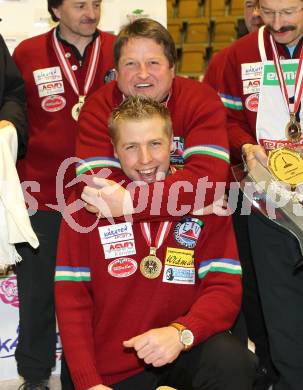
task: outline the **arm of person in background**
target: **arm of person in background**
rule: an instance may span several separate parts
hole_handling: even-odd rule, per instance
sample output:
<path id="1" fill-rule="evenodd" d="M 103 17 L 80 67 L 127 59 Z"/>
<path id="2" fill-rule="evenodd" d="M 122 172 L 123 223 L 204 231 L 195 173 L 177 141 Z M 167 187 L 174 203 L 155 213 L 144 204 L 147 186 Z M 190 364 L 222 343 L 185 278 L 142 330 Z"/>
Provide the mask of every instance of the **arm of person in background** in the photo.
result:
<path id="1" fill-rule="evenodd" d="M 219 92 L 221 99 L 227 110 L 227 128 L 230 146 L 231 154 L 235 161 L 241 161 L 242 156 L 246 159 L 249 170 L 255 166 L 257 160 L 266 165 L 267 158 L 266 153 L 263 147 L 257 143 L 256 137 L 249 126 L 245 106 L 244 98 L 242 89 L 243 89 L 242 73 L 241 68 L 237 64 L 237 55 L 232 45 L 228 51 L 225 61 L 225 65 Z M 255 113 L 250 113 L 247 115 L 255 115 Z"/>
<path id="2" fill-rule="evenodd" d="M 16 128 L 18 139 L 18 158 L 23 157 L 25 153 L 28 135 L 27 130 L 27 122 L 25 110 L 26 103 L 24 83 L 20 73 L 11 56 L 1 35 L 0 37 L 0 50 L 2 58 L 0 59 L 0 63 L 3 67 L 0 71 L 4 72 L 0 76 L 3 82 L 3 91 L 2 100 L 0 104 L 0 129 L 11 123 Z"/>
<path id="3" fill-rule="evenodd" d="M 174 135 L 184 137 L 184 150 L 183 155 L 185 162 L 183 169 L 178 170 L 172 175 L 167 176 L 164 181 L 149 185 L 146 193 L 146 186 L 137 187 L 131 194 L 134 205 L 134 220 L 173 218 L 178 218 L 196 209 L 200 209 L 209 204 L 213 203 L 215 195 L 222 196 L 216 193 L 216 182 L 226 183 L 229 170 L 229 158 L 228 143 L 225 125 L 225 110 L 215 92 L 209 87 L 202 87 L 200 83 L 193 83 L 195 89 L 188 92 L 180 103 L 180 110 L 184 115 L 179 115 L 178 108 L 174 106 L 174 112 L 171 111 L 173 126 L 183 126 L 183 133 Z M 100 168 L 105 167 L 111 169 L 111 174 L 104 177 L 121 184 L 124 188 L 130 183 L 119 167 L 119 161 L 113 158 L 113 150 L 107 128 L 107 120 L 112 108 L 104 99 L 97 98 L 88 102 L 81 112 L 79 123 L 80 128 L 76 151 L 77 156 L 84 160 L 78 167 L 77 174 L 90 173 L 100 176 Z M 99 181 L 95 179 L 95 185 L 89 185 L 84 192 L 84 200 L 94 206 L 98 207 L 100 199 L 104 199 L 115 218 L 123 214 L 123 210 L 111 209 L 111 202 L 122 205 L 126 195 L 122 187 L 109 188 L 112 183 L 102 180 L 100 185 L 101 189 L 95 188 Z M 143 205 L 138 203 L 144 199 Z M 100 116 L 99 112 L 103 112 L 103 117 Z M 189 99 L 191 104 L 186 105 Z"/>
<path id="4" fill-rule="evenodd" d="M 187 314 L 176 319 L 172 322 L 182 324 L 194 334 L 194 346 L 216 334 L 230 329 L 235 321 L 240 309 L 242 293 L 241 268 L 237 250 L 231 217 L 220 217 L 213 214 L 203 218 L 205 225 L 202 231 L 202 235 L 195 249 L 195 261 L 199 282 L 198 297 Z M 147 363 L 158 367 L 174 361 L 184 348 L 181 343 L 175 328 L 168 326 L 156 329 L 152 329 L 142 334 L 125 341 L 123 345 L 129 348 L 135 348 L 137 355 Z"/>

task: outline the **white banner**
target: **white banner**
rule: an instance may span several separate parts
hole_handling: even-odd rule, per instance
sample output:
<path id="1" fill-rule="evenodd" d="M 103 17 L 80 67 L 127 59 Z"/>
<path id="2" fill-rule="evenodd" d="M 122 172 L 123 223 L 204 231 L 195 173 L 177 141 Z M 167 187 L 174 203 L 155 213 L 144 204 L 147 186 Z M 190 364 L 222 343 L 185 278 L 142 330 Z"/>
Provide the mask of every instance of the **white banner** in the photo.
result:
<path id="1" fill-rule="evenodd" d="M 19 43 L 26 38 L 46 32 L 54 25 L 47 10 L 47 2 L 39 0 L 0 0 L 0 16 L 2 20 L 0 23 L 0 32 L 4 38 L 11 53 Z M 166 4 L 166 0 L 103 0 L 101 7 L 101 20 L 99 26 L 100 29 L 117 34 L 121 26 L 128 23 L 136 18 L 143 17 L 147 17 L 155 19 L 165 26 L 167 25 Z"/>

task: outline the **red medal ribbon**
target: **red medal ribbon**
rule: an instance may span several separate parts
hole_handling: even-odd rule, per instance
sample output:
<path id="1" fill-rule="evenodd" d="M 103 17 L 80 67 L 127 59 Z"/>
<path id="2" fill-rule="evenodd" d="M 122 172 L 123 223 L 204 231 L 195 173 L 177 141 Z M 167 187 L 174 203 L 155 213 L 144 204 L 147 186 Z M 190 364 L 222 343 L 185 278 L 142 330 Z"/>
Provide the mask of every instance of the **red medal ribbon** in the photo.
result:
<path id="1" fill-rule="evenodd" d="M 56 34 L 56 30 L 54 28 L 52 38 L 53 47 L 59 62 L 60 66 L 63 71 L 66 78 L 77 96 L 80 97 L 79 86 L 77 80 L 70 64 L 67 60 L 65 56 L 65 52 L 62 43 L 58 39 Z M 93 44 L 92 52 L 90 58 L 88 69 L 85 80 L 83 95 L 85 99 L 89 90 L 94 81 L 97 69 L 97 65 L 99 60 L 101 45 L 100 35 L 95 40 Z"/>
<path id="2" fill-rule="evenodd" d="M 155 249 L 159 249 L 164 241 L 167 237 L 171 228 L 172 222 L 164 221 L 166 222 L 161 222 L 159 227 L 158 230 L 155 241 Z M 145 223 L 140 223 L 141 230 L 144 238 L 150 248 L 152 245 L 151 234 L 150 227 L 150 223 L 143 222 Z"/>
<path id="3" fill-rule="evenodd" d="M 274 58 L 274 63 L 278 78 L 280 86 L 281 91 L 289 113 L 291 117 L 296 114 L 299 108 L 300 103 L 302 95 L 303 87 L 303 80 L 302 82 L 303 74 L 303 69 L 302 65 L 303 59 L 303 46 L 302 46 L 300 54 L 298 68 L 296 74 L 294 89 L 294 103 L 293 105 L 289 103 L 289 98 L 285 80 L 284 77 L 283 72 L 278 53 L 277 46 L 271 34 L 270 36 L 270 40 L 273 52 Z"/>

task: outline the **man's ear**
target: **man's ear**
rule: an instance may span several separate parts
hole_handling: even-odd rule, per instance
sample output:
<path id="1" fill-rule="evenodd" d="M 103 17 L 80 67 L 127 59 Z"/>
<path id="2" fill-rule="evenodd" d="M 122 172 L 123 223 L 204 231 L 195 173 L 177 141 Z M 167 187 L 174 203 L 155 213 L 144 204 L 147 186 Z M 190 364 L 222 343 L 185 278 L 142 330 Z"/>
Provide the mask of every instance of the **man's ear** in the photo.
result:
<path id="1" fill-rule="evenodd" d="M 118 159 L 118 157 L 115 145 L 111 139 L 111 142 L 113 147 L 114 157 Z"/>
<path id="2" fill-rule="evenodd" d="M 174 145 L 173 141 L 174 137 L 173 139 L 173 134 L 172 134 L 170 142 L 170 150 L 172 153 L 174 149 Z"/>
<path id="3" fill-rule="evenodd" d="M 61 14 L 59 8 L 52 8 L 52 11 L 58 20 L 60 20 L 61 16 Z"/>

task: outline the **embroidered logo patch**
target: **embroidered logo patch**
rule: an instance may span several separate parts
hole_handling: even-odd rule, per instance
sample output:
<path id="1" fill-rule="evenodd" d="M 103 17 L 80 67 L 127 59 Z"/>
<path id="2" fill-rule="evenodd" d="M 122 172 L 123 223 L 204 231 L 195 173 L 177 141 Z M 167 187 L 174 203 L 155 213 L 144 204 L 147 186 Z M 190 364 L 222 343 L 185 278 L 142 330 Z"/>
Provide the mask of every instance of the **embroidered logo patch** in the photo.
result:
<path id="1" fill-rule="evenodd" d="M 245 105 L 247 109 L 253 112 L 257 112 L 258 110 L 259 98 L 259 94 L 257 93 L 250 95 L 246 98 L 245 103 Z"/>
<path id="2" fill-rule="evenodd" d="M 118 278 L 122 278 L 130 276 L 135 273 L 138 267 L 138 265 L 136 261 L 130 258 L 119 258 L 119 259 L 112 260 L 108 266 L 108 271 L 111 276 Z"/>
<path id="3" fill-rule="evenodd" d="M 184 165 L 183 151 L 184 151 L 184 138 L 182 137 L 174 137 L 173 139 L 173 143 L 174 149 L 172 152 L 170 156 L 170 161 L 171 165 L 176 166 L 176 168 L 181 167 Z"/>
<path id="4" fill-rule="evenodd" d="M 245 95 L 255 93 L 259 93 L 260 91 L 260 79 L 255 79 L 253 80 L 244 80 L 243 83 L 243 94 Z"/>
<path id="5" fill-rule="evenodd" d="M 126 241 L 125 241 L 114 243 L 107 244 L 103 245 L 104 255 L 105 255 L 105 259 L 112 259 L 110 258 L 129 256 L 137 253 L 136 252 L 135 244 L 134 240 L 128 240 Z"/>
<path id="6" fill-rule="evenodd" d="M 193 256 L 194 252 L 193 250 L 174 248 L 168 247 L 166 252 L 165 263 L 162 281 L 167 283 L 186 284 L 195 284 L 195 273 L 194 260 Z"/>
<path id="7" fill-rule="evenodd" d="M 176 224 L 174 231 L 174 237 L 177 242 L 183 246 L 189 248 L 193 248 L 195 247 L 200 234 L 202 229 L 204 225 L 203 221 L 200 220 L 196 218 L 185 218 L 180 222 Z"/>
<path id="8" fill-rule="evenodd" d="M 51 95 L 53 96 L 49 96 L 43 99 L 41 103 L 41 106 L 45 111 L 50 112 L 54 112 L 62 110 L 65 106 L 66 105 L 66 101 L 64 97 L 60 95 Z"/>
<path id="9" fill-rule="evenodd" d="M 47 83 L 55 82 L 61 80 L 62 80 L 62 76 L 60 66 L 55 66 L 57 67 L 53 67 L 35 70 L 33 73 L 34 78 L 36 86 L 37 85 Z"/>
<path id="10" fill-rule="evenodd" d="M 63 81 L 58 81 L 54 82 L 38 85 L 38 91 L 39 97 L 43 97 L 57 94 L 64 93 L 64 86 Z"/>
<path id="11" fill-rule="evenodd" d="M 121 223 L 112 225 L 102 226 L 98 228 L 101 242 L 103 245 L 121 241 L 134 239 L 133 231 L 132 226 L 130 222 L 124 222 L 126 223 Z"/>
<path id="12" fill-rule="evenodd" d="M 256 62 L 254 63 L 247 63 L 241 64 L 241 72 L 242 80 L 252 79 L 256 79 L 261 78 L 263 69 L 263 63 L 261 62 Z"/>

